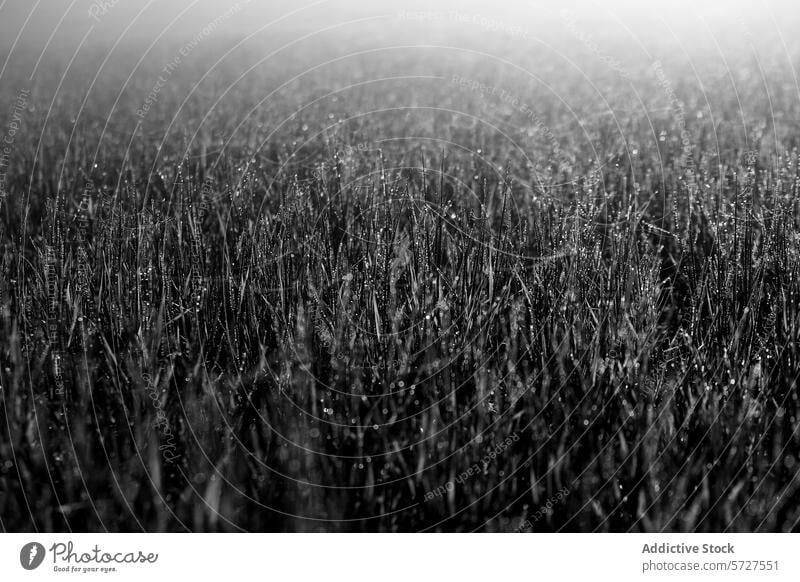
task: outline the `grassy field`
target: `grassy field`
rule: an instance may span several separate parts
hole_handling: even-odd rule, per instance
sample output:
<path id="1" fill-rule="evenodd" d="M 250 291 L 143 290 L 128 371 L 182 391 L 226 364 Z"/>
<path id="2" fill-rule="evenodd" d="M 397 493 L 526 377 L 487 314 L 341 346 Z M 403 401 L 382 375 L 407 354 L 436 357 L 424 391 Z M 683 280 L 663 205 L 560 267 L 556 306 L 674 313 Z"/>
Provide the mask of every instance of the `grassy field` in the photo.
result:
<path id="1" fill-rule="evenodd" d="M 244 56 L 212 65 L 201 47 L 177 64 L 174 51 L 112 66 L 93 56 L 43 63 L 31 84 L 26 68 L 2 87 L 12 142 L 4 169 L 0 270 L 0 524 L 5 531 L 787 531 L 800 529 L 798 389 L 800 317 L 799 100 L 796 86 L 759 76 L 752 63 L 697 63 L 701 71 L 668 61 L 595 59 L 580 67 L 543 50 L 537 67 L 522 68 L 470 53 L 419 48 L 344 58 L 289 58 L 264 64 Z"/>

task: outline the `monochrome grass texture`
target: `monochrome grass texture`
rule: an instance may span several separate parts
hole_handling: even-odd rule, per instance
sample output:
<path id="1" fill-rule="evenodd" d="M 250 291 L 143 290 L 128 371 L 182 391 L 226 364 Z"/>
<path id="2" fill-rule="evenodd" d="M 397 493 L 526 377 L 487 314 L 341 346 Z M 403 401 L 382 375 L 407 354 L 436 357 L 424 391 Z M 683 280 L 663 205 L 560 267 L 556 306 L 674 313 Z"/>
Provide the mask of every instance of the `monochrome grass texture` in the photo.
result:
<path id="1" fill-rule="evenodd" d="M 684 66 L 647 57 L 609 67 L 588 66 L 591 76 L 541 57 L 543 83 L 515 68 L 426 48 L 328 61 L 319 71 L 301 67 L 321 55 L 261 62 L 240 54 L 234 64 L 206 59 L 210 37 L 159 81 L 172 50 L 108 68 L 88 90 L 79 61 L 61 84 L 62 67 L 41 67 L 28 95 L 27 70 L 2 88 L 6 104 L 25 103 L 5 164 L 0 239 L 0 526 L 7 531 L 795 531 L 800 520 L 798 377 L 800 370 L 800 168 L 797 97 L 791 84 L 771 83 L 768 94 L 745 65 L 724 74 L 709 66 L 700 87 Z M 97 18 L 114 3 L 96 3 Z M 60 108 L 48 110 L 57 86 Z"/>

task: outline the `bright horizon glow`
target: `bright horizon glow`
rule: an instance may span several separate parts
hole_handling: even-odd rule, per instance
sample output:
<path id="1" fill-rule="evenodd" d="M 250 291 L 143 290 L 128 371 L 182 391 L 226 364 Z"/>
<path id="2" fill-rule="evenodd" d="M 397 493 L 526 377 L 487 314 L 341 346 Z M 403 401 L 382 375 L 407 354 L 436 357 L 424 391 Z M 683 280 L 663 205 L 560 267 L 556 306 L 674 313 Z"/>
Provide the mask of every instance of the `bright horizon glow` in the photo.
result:
<path id="1" fill-rule="evenodd" d="M 465 27 L 457 19 L 481 18 L 500 23 L 506 28 L 521 27 L 535 35 L 558 34 L 553 25 L 567 11 L 590 27 L 593 35 L 625 37 L 629 33 L 643 36 L 667 29 L 678 33 L 702 26 L 720 35 L 747 27 L 754 37 L 778 30 L 785 39 L 794 41 L 800 9 L 789 0 L 563 0 L 556 3 L 539 0 L 409 0 L 400 2 L 385 0 L 246 0 L 222 2 L 206 0 L 76 0 L 72 9 L 66 3 L 47 1 L 7 0 L 0 10 L 0 35 L 6 48 L 19 36 L 19 43 L 43 47 L 52 34 L 51 45 L 76 43 L 89 31 L 87 42 L 124 40 L 149 43 L 162 33 L 164 39 L 179 38 L 192 34 L 237 4 L 240 10 L 220 23 L 217 33 L 243 36 L 268 26 L 266 34 L 290 34 L 318 30 L 340 23 L 351 22 L 349 31 L 357 30 L 361 20 L 364 34 L 385 36 L 399 29 L 398 14 L 416 12 L 439 15 L 416 23 L 416 29 L 433 28 L 446 31 Z M 375 30 L 382 18 L 388 25 Z"/>

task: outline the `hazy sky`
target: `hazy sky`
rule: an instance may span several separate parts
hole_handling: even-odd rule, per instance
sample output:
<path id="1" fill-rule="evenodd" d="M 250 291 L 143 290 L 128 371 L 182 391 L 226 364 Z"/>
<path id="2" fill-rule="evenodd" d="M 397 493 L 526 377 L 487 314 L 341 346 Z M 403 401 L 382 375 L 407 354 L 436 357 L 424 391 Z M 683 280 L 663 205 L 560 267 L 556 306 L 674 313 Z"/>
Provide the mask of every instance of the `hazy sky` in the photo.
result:
<path id="1" fill-rule="evenodd" d="M 56 50 L 66 44 L 116 41 L 119 37 L 126 41 L 150 43 L 159 36 L 163 39 L 179 39 L 191 37 L 210 23 L 216 22 L 214 34 L 246 35 L 260 30 L 262 35 L 298 34 L 348 22 L 347 31 L 379 35 L 394 33 L 415 22 L 420 30 L 435 27 L 444 29 L 471 26 L 487 31 L 491 25 L 512 35 L 516 29 L 535 35 L 552 33 L 552 21 L 568 10 L 581 19 L 592 23 L 593 33 L 625 35 L 627 30 L 644 35 L 648 27 L 656 26 L 679 30 L 710 26 L 716 33 L 738 35 L 745 26 L 754 37 L 763 38 L 762 34 L 779 31 L 786 39 L 795 36 L 800 7 L 796 0 L 562 0 L 556 2 L 532 0 L 414 0 L 399 2 L 395 0 L 241 0 L 237 1 L 201 0 L 0 0 L 0 42 L 5 51 L 12 43 Z M 404 22 L 397 15 L 412 13 Z M 226 14 L 226 10 L 238 5 L 238 9 Z M 486 19 L 481 27 L 480 18 Z"/>

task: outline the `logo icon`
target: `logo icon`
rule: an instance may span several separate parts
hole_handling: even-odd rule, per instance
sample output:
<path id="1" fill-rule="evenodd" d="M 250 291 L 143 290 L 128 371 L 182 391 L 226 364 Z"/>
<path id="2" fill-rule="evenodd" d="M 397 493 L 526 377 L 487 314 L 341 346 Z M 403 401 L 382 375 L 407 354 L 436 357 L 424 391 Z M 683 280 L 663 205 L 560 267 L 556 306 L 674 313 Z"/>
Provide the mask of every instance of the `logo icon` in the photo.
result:
<path id="1" fill-rule="evenodd" d="M 20 562 L 23 568 L 27 570 L 33 570 L 40 566 L 45 557 L 45 549 L 42 544 L 35 542 L 30 542 L 23 546 L 20 552 Z"/>

